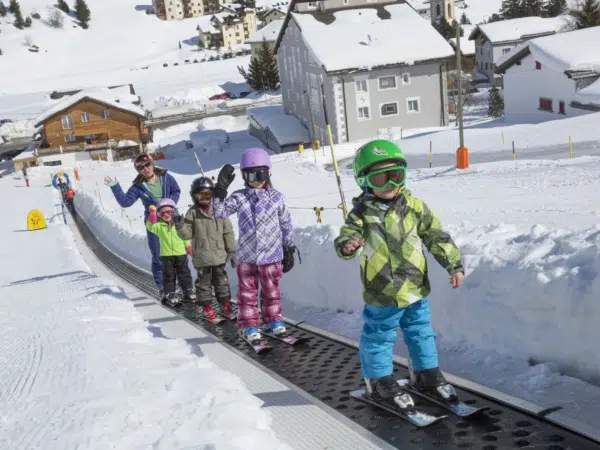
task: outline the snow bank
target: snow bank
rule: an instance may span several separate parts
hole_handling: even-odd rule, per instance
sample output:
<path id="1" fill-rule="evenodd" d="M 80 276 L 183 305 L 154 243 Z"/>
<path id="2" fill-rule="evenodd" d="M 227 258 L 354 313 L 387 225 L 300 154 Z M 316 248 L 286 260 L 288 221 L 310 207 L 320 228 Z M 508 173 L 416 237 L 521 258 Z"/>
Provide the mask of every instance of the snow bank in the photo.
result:
<path id="1" fill-rule="evenodd" d="M 209 151 L 221 151 L 228 146 L 229 140 L 228 134 L 225 130 L 217 129 L 213 129 L 211 130 L 199 130 L 191 133 L 189 137 L 195 148 L 204 152 Z"/>
<path id="2" fill-rule="evenodd" d="M 35 122 L 34 120 L 20 120 L 0 125 L 0 136 L 5 137 L 10 139 L 14 138 L 27 137 L 32 137 L 36 131 Z"/>

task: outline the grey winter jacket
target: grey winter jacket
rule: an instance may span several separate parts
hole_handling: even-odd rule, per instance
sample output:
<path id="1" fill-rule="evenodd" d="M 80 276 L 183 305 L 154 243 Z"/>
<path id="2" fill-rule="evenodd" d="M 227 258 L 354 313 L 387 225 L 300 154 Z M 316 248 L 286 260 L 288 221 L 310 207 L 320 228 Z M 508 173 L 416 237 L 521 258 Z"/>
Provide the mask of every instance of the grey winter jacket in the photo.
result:
<path id="1" fill-rule="evenodd" d="M 191 241 L 193 254 L 192 255 L 193 263 L 194 267 L 198 268 L 221 265 L 226 263 L 228 256 L 232 258 L 235 257 L 236 247 L 235 237 L 233 231 L 233 227 L 229 219 L 217 219 L 203 211 L 203 210 L 194 206 L 187 211 L 182 225 L 177 227 L 177 233 L 181 239 Z"/>

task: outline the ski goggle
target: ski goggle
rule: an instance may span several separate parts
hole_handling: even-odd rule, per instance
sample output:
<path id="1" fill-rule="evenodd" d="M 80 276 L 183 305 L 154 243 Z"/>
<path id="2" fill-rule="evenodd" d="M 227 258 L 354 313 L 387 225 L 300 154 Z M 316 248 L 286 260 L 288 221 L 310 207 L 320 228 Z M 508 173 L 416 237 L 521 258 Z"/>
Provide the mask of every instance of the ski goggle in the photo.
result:
<path id="1" fill-rule="evenodd" d="M 263 182 L 268 180 L 269 176 L 269 169 L 265 167 L 266 168 L 261 168 L 246 170 L 242 171 L 242 175 L 244 180 L 248 183 L 255 182 Z"/>
<path id="2" fill-rule="evenodd" d="M 143 162 L 138 164 L 135 166 L 136 170 L 140 171 L 144 169 L 145 168 L 152 166 L 152 162 L 148 161 L 147 162 Z"/>
<path id="3" fill-rule="evenodd" d="M 173 211 L 173 208 L 171 207 L 164 207 L 157 211 L 157 215 L 162 218 L 164 216 L 171 216 Z"/>
<path id="4" fill-rule="evenodd" d="M 203 191 L 198 191 L 193 194 L 193 197 L 197 200 L 210 200 L 212 197 L 212 192 L 209 190 L 201 190 Z"/>
<path id="5" fill-rule="evenodd" d="M 391 186 L 396 187 L 400 187 L 404 186 L 406 175 L 406 166 L 402 165 L 397 165 L 369 172 L 363 176 L 358 178 L 358 183 L 362 188 L 367 186 L 373 189 L 381 190 Z"/>

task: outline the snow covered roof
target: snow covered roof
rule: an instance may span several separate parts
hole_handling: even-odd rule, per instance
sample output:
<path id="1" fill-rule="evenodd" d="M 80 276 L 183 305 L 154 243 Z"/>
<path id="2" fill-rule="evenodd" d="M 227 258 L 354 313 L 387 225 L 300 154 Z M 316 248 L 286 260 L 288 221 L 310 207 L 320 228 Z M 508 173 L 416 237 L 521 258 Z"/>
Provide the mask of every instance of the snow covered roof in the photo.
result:
<path id="1" fill-rule="evenodd" d="M 472 31 L 475 27 L 472 25 L 460 25 L 464 31 L 464 37 L 463 35 L 460 40 L 461 50 L 462 55 L 474 55 L 476 46 L 474 40 L 468 40 L 468 37 Z M 456 38 L 452 38 L 448 40 L 452 46 L 456 49 Z"/>
<path id="2" fill-rule="evenodd" d="M 273 21 L 269 24 L 256 32 L 245 42 L 249 44 L 256 43 L 261 43 L 264 37 L 268 42 L 274 42 L 277 38 L 282 27 L 284 19 L 278 19 Z"/>
<path id="3" fill-rule="evenodd" d="M 514 50 L 500 59 L 497 64 L 496 73 L 502 73 L 529 54 L 533 55 L 536 60 L 541 62 L 545 66 L 559 72 L 595 72 L 600 73 L 600 46 L 596 43 L 600 42 L 600 26 L 537 38 L 523 43 Z"/>
<path id="4" fill-rule="evenodd" d="M 280 146 L 288 145 L 305 144 L 310 142 L 308 131 L 302 124 L 296 116 L 285 114 L 282 104 L 248 108 L 248 116 L 253 119 L 264 129 L 268 128 L 275 137 Z"/>
<path id="5" fill-rule="evenodd" d="M 74 105 L 86 99 L 95 102 L 100 103 L 115 109 L 134 114 L 141 117 L 145 117 L 146 113 L 144 109 L 131 103 L 124 101 L 122 102 L 119 97 L 111 94 L 110 90 L 96 89 L 84 90 L 78 93 L 62 99 L 58 101 L 52 106 L 40 114 L 35 120 L 35 127 L 42 125 L 45 121 Z"/>
<path id="6" fill-rule="evenodd" d="M 474 28 L 469 36 L 469 40 L 474 40 L 482 33 L 492 44 L 496 43 L 516 41 L 525 39 L 529 36 L 536 36 L 548 34 L 552 34 L 572 28 L 573 20 L 570 16 L 563 15 L 551 18 L 544 18 L 533 16 L 506 20 L 478 25 Z"/>
<path id="7" fill-rule="evenodd" d="M 317 60 L 327 72 L 342 71 L 352 69 L 368 69 L 397 64 L 414 64 L 419 61 L 423 61 L 450 57 L 455 53 L 449 43 L 424 19 L 409 4 L 393 4 L 388 5 L 336 11 L 329 14 L 335 17 L 333 21 L 327 24 L 318 20 L 314 15 L 306 13 L 289 13 L 302 31 L 302 38 Z M 410 45 L 400 45 L 404 42 L 410 42 Z M 284 33 L 280 33 L 279 42 Z"/>
<path id="8" fill-rule="evenodd" d="M 600 78 L 599 78 L 588 86 L 580 90 L 575 93 L 575 100 L 583 104 L 592 104 L 600 107 Z"/>

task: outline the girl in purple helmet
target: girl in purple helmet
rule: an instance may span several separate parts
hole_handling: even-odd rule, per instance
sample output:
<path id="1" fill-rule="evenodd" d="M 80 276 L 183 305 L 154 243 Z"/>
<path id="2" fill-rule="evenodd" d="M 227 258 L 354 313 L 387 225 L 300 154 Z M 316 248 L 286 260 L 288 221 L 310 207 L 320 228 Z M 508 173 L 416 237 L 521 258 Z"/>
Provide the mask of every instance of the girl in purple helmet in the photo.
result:
<path id="1" fill-rule="evenodd" d="M 292 237 L 293 227 L 291 217 L 282 193 L 273 188 L 271 181 L 272 169 L 270 158 L 267 152 L 260 148 L 250 148 L 243 153 L 240 166 L 245 184 L 245 188 L 234 192 L 227 198 L 227 189 L 235 177 L 234 167 L 228 164 L 221 169 L 214 192 L 213 205 L 213 215 L 217 218 L 223 218 L 237 213 L 239 231 L 237 258 L 238 291 L 237 296 L 238 312 L 237 321 L 240 334 L 254 344 L 261 340 L 259 311 L 257 305 L 259 283 L 261 288 L 261 306 L 264 325 L 267 331 L 282 336 L 287 332 L 282 317 L 280 288 L 279 283 L 283 273 L 288 272 L 293 266 L 295 248 Z"/>

